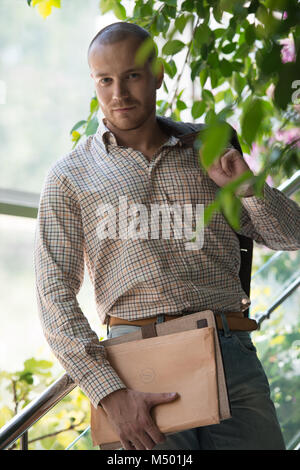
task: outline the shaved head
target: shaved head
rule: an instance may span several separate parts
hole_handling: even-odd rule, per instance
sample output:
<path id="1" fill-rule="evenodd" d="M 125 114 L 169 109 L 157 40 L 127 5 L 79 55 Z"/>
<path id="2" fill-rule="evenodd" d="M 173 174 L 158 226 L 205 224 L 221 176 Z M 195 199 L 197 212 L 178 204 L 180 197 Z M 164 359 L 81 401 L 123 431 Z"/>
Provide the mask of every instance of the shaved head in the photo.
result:
<path id="1" fill-rule="evenodd" d="M 145 29 L 137 25 L 132 23 L 122 22 L 117 22 L 112 24 L 105 27 L 98 32 L 92 40 L 89 46 L 87 55 L 89 66 L 90 64 L 90 55 L 92 50 L 96 47 L 100 45 L 109 45 L 126 40 L 133 37 L 137 39 L 141 44 L 152 36 Z M 150 62 L 157 56 L 155 48 L 153 48 L 153 51 L 148 58 Z"/>

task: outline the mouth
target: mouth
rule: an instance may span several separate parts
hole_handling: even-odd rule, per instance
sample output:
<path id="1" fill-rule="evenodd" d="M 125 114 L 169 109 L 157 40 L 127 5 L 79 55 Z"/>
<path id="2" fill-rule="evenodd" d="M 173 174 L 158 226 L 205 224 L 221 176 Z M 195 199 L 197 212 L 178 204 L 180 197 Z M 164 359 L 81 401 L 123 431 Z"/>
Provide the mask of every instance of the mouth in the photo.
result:
<path id="1" fill-rule="evenodd" d="M 135 108 L 135 106 L 131 106 L 133 107 L 120 108 L 112 110 L 116 112 L 120 112 L 122 113 L 127 112 Z"/>

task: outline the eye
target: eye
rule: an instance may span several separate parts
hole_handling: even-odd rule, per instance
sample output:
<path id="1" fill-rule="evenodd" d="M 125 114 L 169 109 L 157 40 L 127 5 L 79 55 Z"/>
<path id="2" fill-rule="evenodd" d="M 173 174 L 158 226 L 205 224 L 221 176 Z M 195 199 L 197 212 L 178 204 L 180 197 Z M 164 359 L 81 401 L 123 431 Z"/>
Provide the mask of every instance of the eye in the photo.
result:
<path id="1" fill-rule="evenodd" d="M 131 78 L 136 78 L 140 76 L 140 74 L 138 73 L 133 72 L 129 74 L 128 77 Z"/>
<path id="2" fill-rule="evenodd" d="M 101 78 L 97 80 L 97 84 L 106 85 L 110 83 L 111 78 L 107 77 L 103 77 L 105 78 Z"/>

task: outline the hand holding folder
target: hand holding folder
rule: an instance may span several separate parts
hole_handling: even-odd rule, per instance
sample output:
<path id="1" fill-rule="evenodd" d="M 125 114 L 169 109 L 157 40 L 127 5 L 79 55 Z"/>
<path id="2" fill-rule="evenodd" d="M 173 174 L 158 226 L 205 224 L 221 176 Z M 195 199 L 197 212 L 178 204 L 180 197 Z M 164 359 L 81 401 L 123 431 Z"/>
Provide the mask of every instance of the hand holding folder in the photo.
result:
<path id="1" fill-rule="evenodd" d="M 160 431 L 165 434 L 177 432 L 195 427 L 218 423 L 222 420 L 230 417 L 230 412 L 222 360 L 215 320 L 213 312 L 207 311 L 187 315 L 164 323 L 148 325 L 135 332 L 101 342 L 105 345 L 108 358 L 112 366 L 129 389 L 145 392 L 159 393 L 164 392 L 178 392 L 179 396 L 176 400 L 154 406 L 151 414 Z M 121 447 L 120 439 L 102 407 L 94 408 L 91 404 L 91 426 L 93 445 L 100 445 L 102 449 L 111 449 Z"/>
<path id="2" fill-rule="evenodd" d="M 125 450 L 138 450 L 151 449 L 157 444 L 164 442 L 165 438 L 154 421 L 151 413 L 154 407 L 160 404 L 170 402 L 178 398 L 178 393 L 156 393 L 142 392 L 126 388 L 118 390 L 104 398 L 101 403 L 113 428 L 120 439 L 122 446 Z"/>

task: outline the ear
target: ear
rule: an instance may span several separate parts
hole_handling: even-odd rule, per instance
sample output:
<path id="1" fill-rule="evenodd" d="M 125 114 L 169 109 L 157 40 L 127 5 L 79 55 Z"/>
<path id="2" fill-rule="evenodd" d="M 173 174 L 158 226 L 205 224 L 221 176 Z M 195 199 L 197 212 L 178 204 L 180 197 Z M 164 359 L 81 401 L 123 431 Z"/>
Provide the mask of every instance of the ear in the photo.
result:
<path id="1" fill-rule="evenodd" d="M 164 67 L 162 62 L 161 61 L 157 61 L 156 64 L 157 69 L 156 70 L 156 89 L 159 89 L 161 86 L 163 82 L 164 74 Z"/>

